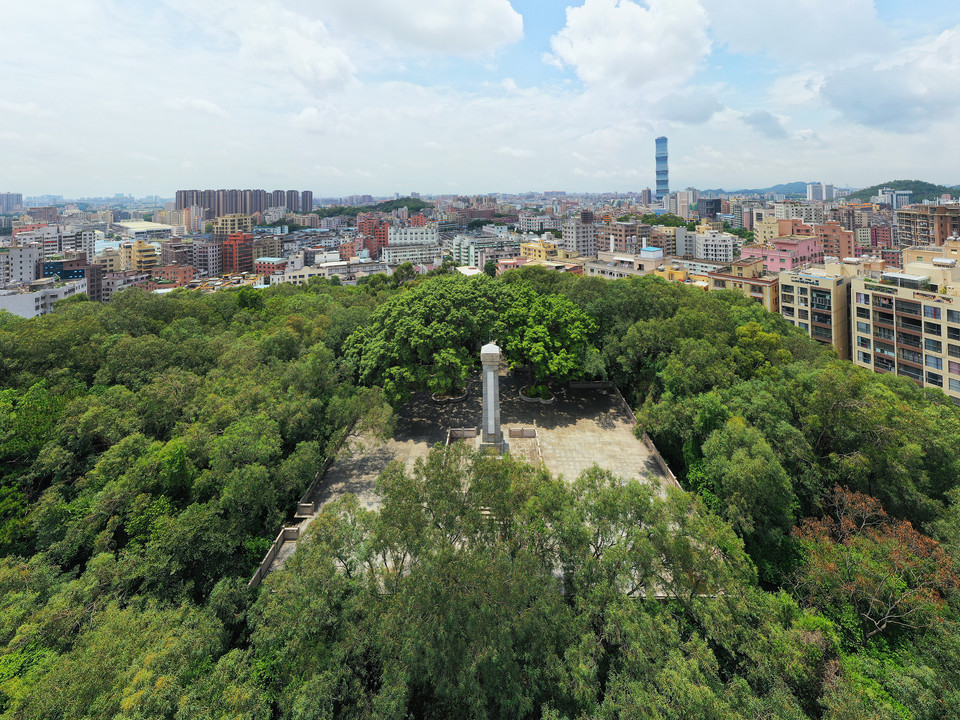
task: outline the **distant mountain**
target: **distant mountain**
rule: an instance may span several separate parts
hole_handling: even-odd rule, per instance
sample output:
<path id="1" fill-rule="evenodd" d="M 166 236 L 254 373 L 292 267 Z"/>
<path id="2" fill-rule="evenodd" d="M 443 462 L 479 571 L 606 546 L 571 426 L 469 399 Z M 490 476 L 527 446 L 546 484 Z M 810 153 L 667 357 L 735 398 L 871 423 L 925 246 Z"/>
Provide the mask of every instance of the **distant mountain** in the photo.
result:
<path id="1" fill-rule="evenodd" d="M 912 190 L 912 201 L 919 202 L 926 200 L 934 200 L 945 194 L 956 195 L 960 186 L 948 186 L 933 184 L 917 180 L 892 180 L 860 190 L 847 196 L 848 200 L 852 199 L 867 201 L 872 197 L 877 195 L 882 188 L 889 188 L 897 190 Z"/>
<path id="2" fill-rule="evenodd" d="M 788 195 L 806 195 L 806 190 L 807 182 L 799 182 L 780 184 L 768 188 L 731 190 L 718 189 L 702 190 L 701 194 L 714 193 L 718 194 L 723 193 L 727 194 L 750 195 L 754 194 L 761 195 L 768 193 L 772 193 Z"/>

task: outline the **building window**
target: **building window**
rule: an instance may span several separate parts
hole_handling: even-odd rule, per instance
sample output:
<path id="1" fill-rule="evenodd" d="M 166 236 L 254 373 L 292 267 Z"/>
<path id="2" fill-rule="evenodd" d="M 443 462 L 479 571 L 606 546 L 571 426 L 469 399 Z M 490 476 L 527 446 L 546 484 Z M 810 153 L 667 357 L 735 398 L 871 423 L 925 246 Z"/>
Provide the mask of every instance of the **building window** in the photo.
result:
<path id="1" fill-rule="evenodd" d="M 924 317 L 938 320 L 941 319 L 941 311 L 939 307 L 926 305 L 923 308 L 923 313 Z"/>
<path id="2" fill-rule="evenodd" d="M 809 327 L 808 323 L 802 322 L 798 322 L 798 327 L 806 331 L 809 331 Z"/>
<path id="3" fill-rule="evenodd" d="M 791 318 L 795 316 L 795 311 L 793 307 L 782 307 L 782 314 L 786 317 L 791 317 Z"/>
<path id="4" fill-rule="evenodd" d="M 856 313 L 857 317 L 861 318 L 870 319 L 870 310 L 867 308 L 861 308 L 856 308 Z"/>
<path id="5" fill-rule="evenodd" d="M 716 289 L 722 289 L 726 288 L 726 281 L 722 280 L 714 280 L 714 285 Z"/>
<path id="6" fill-rule="evenodd" d="M 870 304 L 870 295 L 866 293 L 857 292 L 856 295 L 856 303 L 861 304 Z"/>
<path id="7" fill-rule="evenodd" d="M 933 369 L 942 370 L 942 359 L 936 356 L 930 355 L 925 355 L 925 366 Z"/>
<path id="8" fill-rule="evenodd" d="M 960 311 L 952 310 L 947 310 L 947 321 L 953 323 L 960 323 Z"/>
<path id="9" fill-rule="evenodd" d="M 862 351 L 858 351 L 858 361 L 866 364 L 870 364 L 871 360 L 871 355 L 868 353 Z"/>
<path id="10" fill-rule="evenodd" d="M 857 345 L 862 348 L 871 349 L 871 341 L 869 338 L 858 336 L 857 339 Z"/>
<path id="11" fill-rule="evenodd" d="M 924 322 L 924 333 L 940 336 L 941 334 L 941 325 L 937 323 Z"/>
<path id="12" fill-rule="evenodd" d="M 793 293 L 794 291 L 794 286 L 785 284 L 780 286 L 782 287 L 781 288 L 782 292 Z"/>
<path id="13" fill-rule="evenodd" d="M 939 341 L 927 338 L 929 339 L 925 339 L 924 346 L 926 351 L 929 352 L 942 353 L 942 343 Z"/>
<path id="14" fill-rule="evenodd" d="M 919 370 L 910 366 L 900 365 L 898 369 L 898 373 L 899 375 L 908 377 L 916 381 L 921 382 L 923 381 L 923 373 Z"/>
<path id="15" fill-rule="evenodd" d="M 960 375 L 960 363 L 953 361 L 948 361 L 948 371 L 952 374 Z"/>
<path id="16" fill-rule="evenodd" d="M 807 310 L 801 309 L 799 311 L 799 318 L 805 320 L 809 319 L 809 313 Z"/>
<path id="17" fill-rule="evenodd" d="M 951 327 L 947 327 L 947 338 L 954 340 L 960 340 L 960 329 Z"/>
<path id="18" fill-rule="evenodd" d="M 960 380 L 949 378 L 949 387 L 950 391 L 956 392 L 960 393 Z"/>
<path id="19" fill-rule="evenodd" d="M 882 355 L 892 358 L 897 357 L 893 347 L 879 342 L 875 342 L 874 347 L 875 352 Z"/>
<path id="20" fill-rule="evenodd" d="M 926 375 L 926 383 L 929 384 L 934 385 L 941 388 L 943 384 L 941 375 L 935 373 L 927 372 Z"/>
<path id="21" fill-rule="evenodd" d="M 862 333 L 869 334 L 870 330 L 870 326 L 869 323 L 859 321 L 856 323 L 857 331 Z"/>

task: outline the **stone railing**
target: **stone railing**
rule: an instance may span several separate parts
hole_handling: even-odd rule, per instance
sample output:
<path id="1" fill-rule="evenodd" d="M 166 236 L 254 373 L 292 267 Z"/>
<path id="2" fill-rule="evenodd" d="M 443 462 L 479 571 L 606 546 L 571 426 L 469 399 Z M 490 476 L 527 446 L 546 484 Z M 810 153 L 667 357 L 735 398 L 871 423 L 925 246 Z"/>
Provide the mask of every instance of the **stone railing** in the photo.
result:
<path id="1" fill-rule="evenodd" d="M 317 510 L 315 500 L 311 500 L 316 494 L 322 485 L 327 481 L 325 476 L 327 471 L 334 461 L 336 457 L 328 457 L 324 461 L 314 478 L 298 502 L 295 517 L 297 519 L 304 519 L 315 514 Z"/>
<path id="2" fill-rule="evenodd" d="M 670 483 L 675 487 L 682 490 L 682 488 L 677 478 L 666 462 L 648 434 L 644 432 L 641 439 Z M 611 383 L 609 387 L 615 391 L 623 407 L 633 422 L 635 426 L 639 424 L 632 409 L 626 401 L 616 386 Z"/>
<path id="3" fill-rule="evenodd" d="M 507 435 L 511 438 L 537 438 L 537 432 L 536 428 L 510 428 Z"/>
<path id="4" fill-rule="evenodd" d="M 570 389 L 614 389 L 615 387 L 614 383 L 607 381 L 570 381 L 569 384 Z"/>
<path id="5" fill-rule="evenodd" d="M 450 445 L 453 440 L 461 439 L 476 438 L 479 434 L 478 428 L 474 427 L 468 428 L 448 428 L 446 441 L 446 445 Z"/>
<path id="6" fill-rule="evenodd" d="M 275 539 L 252 577 L 248 583 L 248 589 L 256 588 L 262 581 L 270 567 L 276 558 L 283 544 L 289 541 L 295 541 L 299 539 L 300 531 L 300 527 L 283 527 Z"/>

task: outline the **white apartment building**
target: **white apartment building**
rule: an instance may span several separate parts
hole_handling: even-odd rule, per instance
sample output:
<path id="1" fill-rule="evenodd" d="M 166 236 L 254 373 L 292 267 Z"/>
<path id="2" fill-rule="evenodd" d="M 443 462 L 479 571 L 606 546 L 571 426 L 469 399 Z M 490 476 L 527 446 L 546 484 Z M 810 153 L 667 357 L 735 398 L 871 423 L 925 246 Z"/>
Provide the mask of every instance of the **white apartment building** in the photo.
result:
<path id="1" fill-rule="evenodd" d="M 735 258 L 735 252 L 738 247 L 739 238 L 731 234 L 713 230 L 703 233 L 696 233 L 694 241 L 694 256 L 699 259 L 716 262 L 731 263 Z"/>
<path id="2" fill-rule="evenodd" d="M 408 262 L 415 264 L 441 264 L 443 255 L 440 245 L 425 245 L 421 244 L 407 245 L 397 245 L 391 244 L 381 250 L 380 260 L 392 266 L 398 265 Z"/>
<path id="3" fill-rule="evenodd" d="M 388 241 L 387 246 L 396 245 L 401 245 L 405 246 L 414 245 L 424 245 L 435 246 L 439 245 L 440 241 L 438 229 L 436 225 L 423 226 L 398 227 L 391 224 L 388 229 Z"/>
<path id="4" fill-rule="evenodd" d="M 561 228 L 561 244 L 568 253 L 576 253 L 582 256 L 589 257 L 596 256 L 596 227 L 591 223 L 584 224 L 578 219 L 564 221 Z"/>
<path id="5" fill-rule="evenodd" d="M 43 258 L 42 246 L 38 243 L 28 243 L 30 244 L 7 247 L 0 247 L 0 287 L 11 285 L 31 282 L 37 279 L 37 265 Z"/>
<path id="6" fill-rule="evenodd" d="M 85 279 L 72 280 L 67 282 L 59 282 L 54 278 L 44 278 L 18 286 L 0 289 L 0 310 L 5 310 L 24 318 L 32 318 L 52 312 L 54 303 L 76 294 L 86 292 L 87 284 Z"/>
<path id="7" fill-rule="evenodd" d="M 104 239 L 104 235 L 101 231 L 91 230 L 80 230 L 72 226 L 63 226 L 51 225 L 34 230 L 19 233 L 16 237 L 17 244 L 38 243 L 42 246 L 44 259 L 70 252 L 86 252 L 88 260 L 94 256 L 96 242 Z"/>
<path id="8" fill-rule="evenodd" d="M 545 230 L 560 229 L 559 219 L 552 215 L 528 215 L 521 214 L 518 219 L 519 229 L 522 232 L 540 232 Z"/>
<path id="9" fill-rule="evenodd" d="M 774 203 L 774 213 L 773 217 L 778 220 L 787 219 L 798 219 L 807 224 L 824 224 L 824 209 L 823 205 L 806 205 L 795 202 Z"/>

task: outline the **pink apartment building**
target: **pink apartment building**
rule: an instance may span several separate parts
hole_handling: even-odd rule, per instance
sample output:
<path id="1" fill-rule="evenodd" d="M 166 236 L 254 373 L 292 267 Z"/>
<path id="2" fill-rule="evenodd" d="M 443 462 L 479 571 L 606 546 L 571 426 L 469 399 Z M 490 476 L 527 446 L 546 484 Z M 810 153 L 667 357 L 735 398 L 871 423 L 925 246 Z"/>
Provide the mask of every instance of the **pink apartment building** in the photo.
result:
<path id="1" fill-rule="evenodd" d="M 741 259 L 746 259 L 752 257 L 764 259 L 765 271 L 776 273 L 794 270 L 806 264 L 823 262 L 823 249 L 818 238 L 810 236 L 777 237 L 767 244 L 746 244 L 741 249 Z"/>

